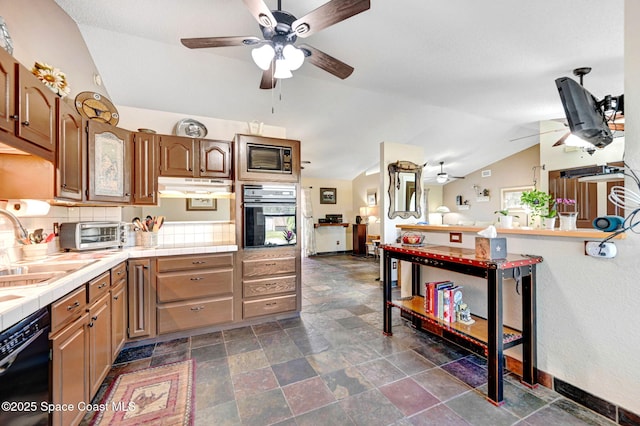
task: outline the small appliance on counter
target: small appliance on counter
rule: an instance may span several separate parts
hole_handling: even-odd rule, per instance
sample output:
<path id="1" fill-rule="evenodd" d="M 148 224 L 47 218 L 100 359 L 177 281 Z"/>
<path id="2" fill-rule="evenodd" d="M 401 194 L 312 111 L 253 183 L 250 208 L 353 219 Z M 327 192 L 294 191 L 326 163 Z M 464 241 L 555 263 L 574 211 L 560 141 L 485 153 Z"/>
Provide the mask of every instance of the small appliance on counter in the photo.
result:
<path id="1" fill-rule="evenodd" d="M 127 245 L 127 230 L 123 223 L 117 222 L 99 222 L 84 222 L 62 223 L 60 225 L 59 234 L 60 248 L 66 251 L 72 250 L 77 251 L 121 247 Z"/>

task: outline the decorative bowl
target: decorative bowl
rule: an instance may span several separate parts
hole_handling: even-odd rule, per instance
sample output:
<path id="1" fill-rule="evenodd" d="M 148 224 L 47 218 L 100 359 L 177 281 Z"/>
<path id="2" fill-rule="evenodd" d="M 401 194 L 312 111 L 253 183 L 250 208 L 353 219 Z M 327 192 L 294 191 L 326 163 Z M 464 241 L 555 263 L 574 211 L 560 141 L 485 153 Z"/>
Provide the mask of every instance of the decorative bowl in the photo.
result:
<path id="1" fill-rule="evenodd" d="M 415 233 L 404 233 L 401 238 L 402 244 L 409 245 L 420 245 L 423 243 L 424 239 L 424 235 Z"/>

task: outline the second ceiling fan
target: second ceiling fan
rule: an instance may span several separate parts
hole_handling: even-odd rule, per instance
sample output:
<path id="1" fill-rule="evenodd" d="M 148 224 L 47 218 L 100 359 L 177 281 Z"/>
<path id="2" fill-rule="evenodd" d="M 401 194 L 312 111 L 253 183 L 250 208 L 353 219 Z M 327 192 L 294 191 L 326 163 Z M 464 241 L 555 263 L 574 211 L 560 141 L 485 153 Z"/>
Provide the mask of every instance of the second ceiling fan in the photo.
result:
<path id="1" fill-rule="evenodd" d="M 263 39 L 253 36 L 209 37 L 199 38 L 182 38 L 181 43 L 190 49 L 238 46 L 255 46 L 251 56 L 263 72 L 260 89 L 273 89 L 278 79 L 292 77 L 291 71 L 300 67 L 306 58 L 314 65 L 342 79 L 349 77 L 355 68 L 307 44 L 294 45 L 298 37 L 305 38 L 323 29 L 349 18 L 370 8 L 370 0 L 332 0 L 326 3 L 298 19 L 288 12 L 281 10 L 281 1 L 278 0 L 278 9 L 271 11 L 262 0 L 242 0 L 260 25 Z"/>

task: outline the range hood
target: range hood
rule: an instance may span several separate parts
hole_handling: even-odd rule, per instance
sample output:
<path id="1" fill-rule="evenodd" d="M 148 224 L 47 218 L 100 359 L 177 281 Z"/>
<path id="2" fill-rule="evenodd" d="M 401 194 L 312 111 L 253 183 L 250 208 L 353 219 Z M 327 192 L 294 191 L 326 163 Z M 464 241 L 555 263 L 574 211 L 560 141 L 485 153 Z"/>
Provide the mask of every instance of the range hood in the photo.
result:
<path id="1" fill-rule="evenodd" d="M 233 191 L 233 182 L 229 180 L 205 178 L 189 178 L 167 177 L 158 177 L 158 190 L 160 198 L 230 198 Z"/>

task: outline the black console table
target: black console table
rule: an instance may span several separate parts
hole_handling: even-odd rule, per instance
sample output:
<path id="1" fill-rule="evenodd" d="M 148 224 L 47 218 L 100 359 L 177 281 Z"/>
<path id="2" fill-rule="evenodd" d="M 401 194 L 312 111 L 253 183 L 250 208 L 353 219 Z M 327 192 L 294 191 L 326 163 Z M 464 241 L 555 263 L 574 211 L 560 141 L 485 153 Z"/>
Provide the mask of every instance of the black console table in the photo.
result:
<path id="1" fill-rule="evenodd" d="M 507 259 L 493 260 L 476 259 L 475 250 L 444 246 L 428 245 L 415 247 L 398 244 L 387 244 L 380 247 L 384 250 L 383 260 L 384 274 L 384 335 L 392 335 L 392 325 L 391 316 L 392 308 L 396 307 L 414 319 L 425 322 L 430 329 L 439 331 L 443 337 L 468 346 L 470 345 L 480 349 L 488 359 L 488 400 L 496 405 L 503 405 L 503 350 L 519 344 L 523 344 L 523 371 L 522 382 L 529 387 L 537 387 L 536 349 L 536 264 L 543 262 L 540 256 L 516 255 L 507 255 Z M 420 266 L 429 266 L 487 279 L 488 319 L 473 316 L 475 323 L 470 326 L 458 322 L 446 323 L 424 310 L 424 299 L 420 294 Z M 504 278 L 512 278 L 521 281 L 522 309 L 522 331 L 503 326 L 502 286 Z M 392 258 L 412 263 L 412 299 L 392 300 L 391 270 Z"/>

